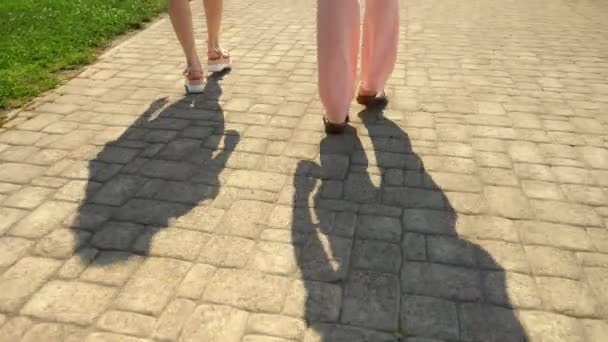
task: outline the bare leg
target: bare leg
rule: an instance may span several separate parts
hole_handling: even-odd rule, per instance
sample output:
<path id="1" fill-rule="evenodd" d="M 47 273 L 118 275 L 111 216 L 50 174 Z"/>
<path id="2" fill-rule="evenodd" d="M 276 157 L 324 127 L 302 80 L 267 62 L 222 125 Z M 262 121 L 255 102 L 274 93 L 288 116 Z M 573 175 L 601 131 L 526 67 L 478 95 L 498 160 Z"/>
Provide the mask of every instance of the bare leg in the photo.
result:
<path id="1" fill-rule="evenodd" d="M 207 24 L 208 40 L 208 54 L 210 59 L 221 57 L 221 53 L 219 40 L 219 36 L 221 27 L 221 23 L 223 7 L 223 0 L 203 0 L 205 11 Z"/>
<path id="2" fill-rule="evenodd" d="M 177 37 L 183 49 L 186 59 L 188 67 L 194 70 L 202 70 L 199 58 L 197 54 L 195 44 L 191 9 L 188 0 L 169 0 L 169 13 L 172 24 Z"/>

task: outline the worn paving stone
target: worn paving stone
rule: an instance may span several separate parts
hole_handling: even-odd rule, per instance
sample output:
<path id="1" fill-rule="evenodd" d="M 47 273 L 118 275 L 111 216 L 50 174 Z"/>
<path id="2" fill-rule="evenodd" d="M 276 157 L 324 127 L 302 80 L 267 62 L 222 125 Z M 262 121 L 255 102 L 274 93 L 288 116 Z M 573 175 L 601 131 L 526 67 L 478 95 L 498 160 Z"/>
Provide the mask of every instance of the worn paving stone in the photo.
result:
<path id="1" fill-rule="evenodd" d="M 34 243 L 30 240 L 12 237 L 0 237 L 0 269 L 11 266 L 14 263 L 27 253 L 27 251 Z"/>
<path id="2" fill-rule="evenodd" d="M 240 310 L 226 306 L 216 305 L 205 305 L 198 306 L 194 312 L 185 323 L 183 329 L 180 339 L 181 342 L 207 341 L 212 342 L 240 342 L 245 331 L 249 314 L 245 311 Z"/>
<path id="3" fill-rule="evenodd" d="M 220 223 L 221 231 L 222 233 L 249 238 L 257 238 L 262 229 L 262 225 L 265 224 L 270 213 L 272 205 L 266 203 L 254 201 L 235 201 L 232 205 Z"/>
<path id="4" fill-rule="evenodd" d="M 368 329 L 359 328 L 346 325 L 322 324 L 315 324 L 306 331 L 303 342 L 320 342 L 327 341 L 346 342 L 350 341 L 355 342 L 369 342 L 373 341 L 384 342 L 391 342 L 398 341 L 398 337 L 394 334 Z"/>
<path id="5" fill-rule="evenodd" d="M 344 294 L 342 314 L 341 319 L 342 323 L 375 329 L 393 331 L 398 327 L 400 292 L 399 280 L 397 276 L 384 273 L 358 271 L 354 271 L 347 281 Z"/>
<path id="6" fill-rule="evenodd" d="M 459 339 L 459 325 L 458 310 L 455 302 L 431 297 L 413 296 L 408 296 L 402 297 L 401 326 L 412 335 L 450 339 Z"/>
<path id="7" fill-rule="evenodd" d="M 231 269 L 218 269 L 209 282 L 205 290 L 202 299 L 215 303 L 222 303 L 252 311 L 258 311 L 270 313 L 275 313 L 280 311 L 285 299 L 289 279 L 277 276 L 269 275 L 254 271 L 242 271 Z"/>
<path id="8" fill-rule="evenodd" d="M 87 283 L 77 282 L 51 281 L 44 286 L 24 307 L 21 312 L 25 314 L 44 319 L 55 320 L 68 323 L 74 323 L 82 325 L 90 324 L 97 317 L 107 308 L 116 293 L 116 289 L 104 286 Z"/>
<path id="9" fill-rule="evenodd" d="M 268 242 L 258 242 L 255 251 L 252 263 L 254 268 L 263 272 L 286 275 L 291 273 L 294 269 L 296 265 L 296 258 L 294 249 L 292 245 Z"/>
<path id="10" fill-rule="evenodd" d="M 403 264 L 401 272 L 401 288 L 404 293 L 409 294 L 429 296 L 435 296 L 447 299 L 464 300 L 476 300 L 482 297 L 479 272 L 473 269 L 447 265 L 421 262 L 407 262 Z"/>
<path id="11" fill-rule="evenodd" d="M 586 341 L 580 321 L 574 318 L 552 313 L 537 311 L 522 311 L 518 316 L 522 325 L 527 333 L 530 339 L 535 340 L 544 341 L 542 340 L 561 342 L 581 342 Z"/>
<path id="12" fill-rule="evenodd" d="M 198 261 L 209 264 L 224 267 L 234 267 L 241 268 L 245 266 L 253 256 L 255 241 L 239 237 L 216 235 L 212 237 L 202 246 Z"/>
<path id="13" fill-rule="evenodd" d="M 0 293 L 0 310 L 7 312 L 14 312 L 20 308 L 30 296 L 34 293 L 51 278 L 52 274 L 61 266 L 60 262 L 52 259 L 32 257 L 26 257 L 21 259 L 0 276 L 0 285 L 2 289 Z"/>
<path id="14" fill-rule="evenodd" d="M 146 260 L 137 270 L 124 287 L 122 291 L 117 298 L 115 304 L 117 308 L 129 311 L 133 311 L 148 314 L 158 314 L 164 307 L 170 299 L 189 269 L 189 263 L 173 259 L 163 258 L 151 258 Z M 141 291 L 146 288 L 153 288 L 154 292 Z"/>
<path id="15" fill-rule="evenodd" d="M 534 210 L 537 218 L 541 220 L 558 223 L 570 224 L 580 226 L 601 226 L 603 225 L 602 221 L 596 212 L 590 207 L 582 205 L 556 201 L 546 201 L 534 200 L 530 203 Z"/>
<path id="16" fill-rule="evenodd" d="M 153 331 L 152 337 L 159 339 L 176 340 L 180 334 L 183 326 L 188 318 L 189 318 L 196 308 L 196 304 L 190 300 L 182 299 L 176 299 L 169 303 L 157 321 Z"/>
<path id="17" fill-rule="evenodd" d="M 156 323 L 156 319 L 153 317 L 141 314 L 122 311 L 109 311 L 105 313 L 98 319 L 96 324 L 98 328 L 114 332 L 144 337 L 150 335 Z"/>
<path id="18" fill-rule="evenodd" d="M 26 342 L 49 341 L 47 342 L 76 342 L 83 341 L 86 335 L 86 330 L 72 325 L 49 323 L 39 323 L 29 330 L 23 337 L 21 341 Z"/>
<path id="19" fill-rule="evenodd" d="M 216 270 L 216 268 L 210 265 L 202 264 L 195 264 L 189 271 L 186 275 L 179 287 L 177 291 L 178 296 L 192 299 L 196 299 L 200 298 L 206 286 L 214 274 Z"/>
<path id="20" fill-rule="evenodd" d="M 584 283 L 579 281 L 561 278 L 547 277 L 539 277 L 537 280 L 540 293 L 544 303 L 551 309 L 556 312 L 565 314 L 570 316 L 589 317 L 597 317 L 600 312 L 598 305 L 589 287 Z"/>
<path id="21" fill-rule="evenodd" d="M 484 190 L 485 195 L 492 213 L 505 218 L 520 219 L 531 218 L 533 214 L 528 203 L 528 201 L 522 191 L 518 189 L 509 187 L 487 186 Z"/>
<path id="22" fill-rule="evenodd" d="M 89 264 L 79 277 L 83 280 L 112 286 L 122 286 L 141 263 L 143 258 L 140 256 L 131 254 L 126 252 L 110 251 L 101 251 L 95 258 L 90 261 L 90 266 Z"/>
<path id="23" fill-rule="evenodd" d="M 96 332 L 91 334 L 86 338 L 85 342 L 150 342 L 153 340 L 131 337 L 126 335 L 111 333 L 100 332 Z"/>
<path id="24" fill-rule="evenodd" d="M 16 341 L 20 340 L 25 333 L 34 325 L 34 322 L 29 318 L 21 316 L 17 316 L 7 321 L 4 325 L 0 327 L 0 341 L 5 342 L 9 342 Z"/>
<path id="25" fill-rule="evenodd" d="M 294 318 L 280 315 L 258 314 L 254 314 L 249 317 L 247 325 L 247 331 L 252 334 L 267 335 L 264 337 L 275 336 L 290 339 L 299 339 L 303 336 L 306 326 L 304 321 Z"/>
<path id="26" fill-rule="evenodd" d="M 382 272 L 397 273 L 399 272 L 401 260 L 401 254 L 400 247 L 396 244 L 370 240 L 356 240 L 353 251 L 353 266 L 358 269 Z"/>
<path id="27" fill-rule="evenodd" d="M 64 202 L 50 201 L 42 204 L 15 225 L 12 228 L 9 232 L 11 235 L 28 238 L 39 238 L 47 234 L 52 230 L 61 226 L 62 222 L 75 208 L 75 204 Z"/>
<path id="28" fill-rule="evenodd" d="M 134 244 L 133 250 L 142 254 L 163 257 L 168 257 L 187 260 L 191 261 L 196 259 L 200 252 L 201 248 L 210 238 L 209 236 L 199 232 L 189 230 L 173 228 L 149 228 L 139 235 Z"/>
<path id="29" fill-rule="evenodd" d="M 338 285 L 329 283 L 312 281 L 302 281 L 296 280 L 289 286 L 283 312 L 288 315 L 307 319 L 311 321 L 322 322 L 337 322 L 342 304 L 342 288 Z"/>
<path id="30" fill-rule="evenodd" d="M 551 276 L 575 279 L 579 279 L 581 269 L 575 256 L 572 252 L 566 251 L 551 247 L 539 246 L 525 246 L 526 253 L 532 269 L 535 275 L 544 276 Z"/>

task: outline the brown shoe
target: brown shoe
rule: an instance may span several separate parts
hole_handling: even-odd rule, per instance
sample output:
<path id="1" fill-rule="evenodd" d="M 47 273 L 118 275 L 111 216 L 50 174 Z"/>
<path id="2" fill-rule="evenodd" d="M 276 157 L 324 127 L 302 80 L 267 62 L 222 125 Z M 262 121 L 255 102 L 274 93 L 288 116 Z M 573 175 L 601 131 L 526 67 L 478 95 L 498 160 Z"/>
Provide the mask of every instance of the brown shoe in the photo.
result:
<path id="1" fill-rule="evenodd" d="M 383 90 L 380 94 L 366 95 L 359 94 L 356 98 L 357 103 L 364 106 L 379 105 L 384 105 L 388 104 L 388 99 L 384 91 Z"/>
<path id="2" fill-rule="evenodd" d="M 334 135 L 342 134 L 345 130 L 348 125 L 349 119 L 348 115 L 344 122 L 338 124 L 329 122 L 324 116 L 323 119 L 324 124 L 325 128 L 325 131 L 327 134 Z"/>

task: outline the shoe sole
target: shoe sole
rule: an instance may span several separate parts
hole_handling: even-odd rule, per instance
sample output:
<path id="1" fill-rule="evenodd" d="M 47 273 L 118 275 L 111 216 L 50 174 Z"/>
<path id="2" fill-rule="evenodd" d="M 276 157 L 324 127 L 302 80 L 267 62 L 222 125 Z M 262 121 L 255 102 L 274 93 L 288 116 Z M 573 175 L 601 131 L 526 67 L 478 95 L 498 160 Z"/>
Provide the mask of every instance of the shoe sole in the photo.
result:
<path id="1" fill-rule="evenodd" d="M 224 64 L 214 64 L 208 65 L 208 68 L 207 68 L 209 72 L 214 73 L 221 72 L 228 69 L 231 69 L 231 64 L 227 64 L 223 63 Z"/>

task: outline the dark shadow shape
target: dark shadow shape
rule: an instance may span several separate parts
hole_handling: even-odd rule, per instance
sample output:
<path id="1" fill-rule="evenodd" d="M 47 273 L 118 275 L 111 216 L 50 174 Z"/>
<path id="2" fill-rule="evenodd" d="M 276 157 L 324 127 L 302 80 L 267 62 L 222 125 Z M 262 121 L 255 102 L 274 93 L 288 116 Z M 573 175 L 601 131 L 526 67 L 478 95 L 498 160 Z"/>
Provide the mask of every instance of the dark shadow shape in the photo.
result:
<path id="1" fill-rule="evenodd" d="M 230 71 L 210 75 L 203 94 L 185 96 L 167 107 L 168 98 L 158 99 L 117 139 L 107 144 L 89 164 L 89 180 L 86 186 L 86 195 L 72 224 L 72 228 L 78 238 L 78 247 L 76 251 L 84 262 L 107 264 L 121 261 L 135 255 L 149 255 L 151 240 L 159 231 L 170 226 L 175 226 L 202 231 L 210 231 L 205 225 L 213 224 L 202 219 L 180 224 L 179 218 L 204 202 L 216 198 L 220 188 L 219 175 L 240 139 L 237 132 L 225 132 L 223 111 L 218 101 L 222 93 L 219 81 Z M 99 256 L 91 248 L 110 253 Z M 219 146 L 223 138 L 225 143 L 221 150 Z"/>
<path id="2" fill-rule="evenodd" d="M 426 171 L 420 158 L 413 152 L 409 138 L 393 121 L 382 118 L 383 107 L 375 107 L 361 112 L 360 116 L 370 138 L 376 161 L 383 175 L 370 175 L 362 142 L 353 129 L 343 136 L 329 136 L 323 139 L 320 148 L 320 165 L 307 161 L 300 162 L 294 180 L 295 189 L 292 230 L 292 239 L 306 294 L 305 319 L 309 327 L 309 342 L 456 341 L 510 342 L 527 340 L 525 332 L 513 311 L 506 291 L 504 269 L 480 246 L 460 238 L 455 231 L 456 213 L 445 194 Z"/>

